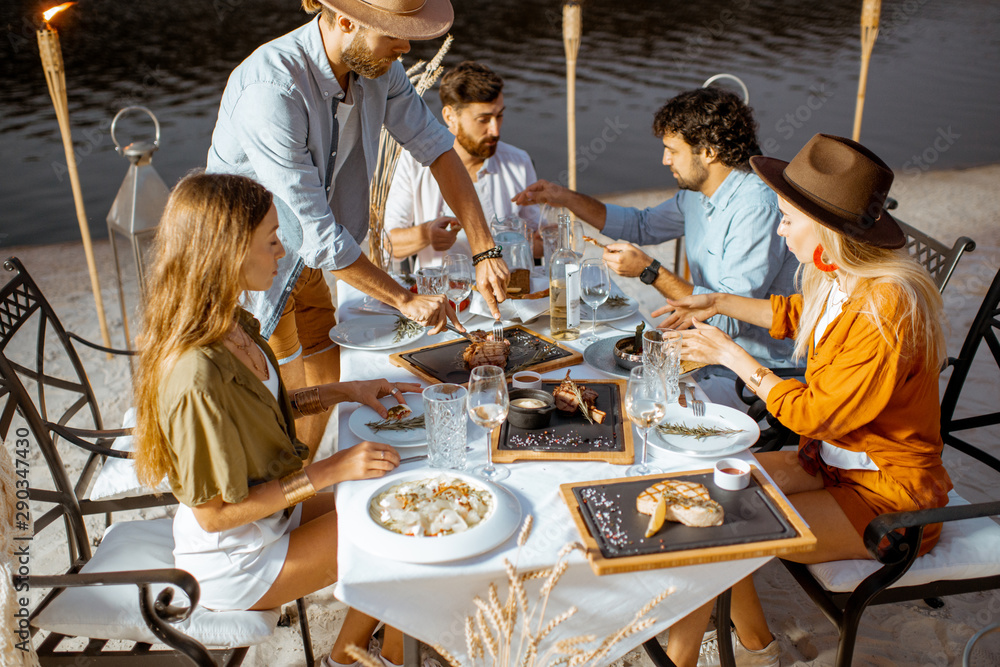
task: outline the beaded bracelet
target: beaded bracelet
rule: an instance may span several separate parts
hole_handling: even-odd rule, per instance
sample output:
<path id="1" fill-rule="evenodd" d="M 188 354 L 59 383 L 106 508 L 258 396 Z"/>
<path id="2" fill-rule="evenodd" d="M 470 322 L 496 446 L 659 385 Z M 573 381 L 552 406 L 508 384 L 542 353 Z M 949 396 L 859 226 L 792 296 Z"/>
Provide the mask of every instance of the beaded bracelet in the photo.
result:
<path id="1" fill-rule="evenodd" d="M 472 262 L 474 266 L 478 265 L 481 261 L 488 259 L 502 259 L 502 246 L 496 244 L 494 247 L 486 251 L 473 255 Z"/>
<path id="2" fill-rule="evenodd" d="M 321 403 L 319 386 L 298 391 L 291 396 L 291 402 L 293 407 L 303 416 L 317 414 L 325 412 L 328 409 Z"/>
<path id="3" fill-rule="evenodd" d="M 317 494 L 307 474 L 303 469 L 299 471 L 288 475 L 279 480 L 280 487 L 289 507 L 291 507 Z"/>

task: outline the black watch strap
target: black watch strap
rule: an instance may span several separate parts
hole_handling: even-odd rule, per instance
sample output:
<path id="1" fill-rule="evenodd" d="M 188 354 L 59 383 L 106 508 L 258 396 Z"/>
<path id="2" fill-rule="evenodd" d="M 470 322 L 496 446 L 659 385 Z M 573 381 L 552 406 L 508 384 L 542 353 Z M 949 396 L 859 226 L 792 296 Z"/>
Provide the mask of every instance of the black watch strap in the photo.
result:
<path id="1" fill-rule="evenodd" d="M 639 277 L 642 282 L 648 285 L 650 285 L 654 283 L 658 274 L 659 269 L 661 265 L 659 261 L 654 259 L 652 263 L 643 270 Z"/>

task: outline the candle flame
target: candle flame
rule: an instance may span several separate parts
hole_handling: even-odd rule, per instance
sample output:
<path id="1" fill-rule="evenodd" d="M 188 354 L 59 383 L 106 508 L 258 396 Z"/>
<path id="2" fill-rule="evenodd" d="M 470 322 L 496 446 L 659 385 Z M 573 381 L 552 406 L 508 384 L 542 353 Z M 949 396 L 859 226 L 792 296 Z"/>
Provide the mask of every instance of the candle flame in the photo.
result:
<path id="1" fill-rule="evenodd" d="M 67 9 L 77 2 L 66 2 L 59 5 L 51 8 L 43 12 L 43 19 L 48 23 L 54 16 L 63 11 Z"/>

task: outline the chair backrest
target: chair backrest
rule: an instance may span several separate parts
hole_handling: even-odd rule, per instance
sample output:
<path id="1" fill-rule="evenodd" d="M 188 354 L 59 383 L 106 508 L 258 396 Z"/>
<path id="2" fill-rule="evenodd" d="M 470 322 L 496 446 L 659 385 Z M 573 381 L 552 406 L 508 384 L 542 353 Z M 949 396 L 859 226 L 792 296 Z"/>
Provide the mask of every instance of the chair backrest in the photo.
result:
<path id="1" fill-rule="evenodd" d="M 951 248 L 907 224 L 897 219 L 906 236 L 906 247 L 909 253 L 927 269 L 939 290 L 943 292 L 959 260 L 964 253 L 973 251 L 976 246 L 974 241 L 964 236 L 960 237 Z"/>
<path id="2" fill-rule="evenodd" d="M 36 534 L 60 517 L 64 519 L 67 532 L 70 564 L 91 558 L 90 542 L 79 501 L 100 458 L 92 454 L 84 466 L 83 472 L 75 484 L 71 481 L 48 423 L 66 425 L 79 413 L 89 416 L 93 429 L 103 429 L 103 423 L 96 398 L 81 361 L 58 317 L 34 281 L 17 258 L 8 258 L 3 265 L 10 278 L 0 289 L 0 425 L 0 440 L 13 443 L 16 439 L 7 437 L 12 427 L 20 440 L 25 430 L 30 431 L 32 443 L 39 447 L 47 466 L 50 488 L 42 488 L 35 475 L 29 498 L 50 507 L 34 520 Z M 28 388 L 34 385 L 36 400 Z"/>
<path id="3" fill-rule="evenodd" d="M 1000 424 L 1000 410 L 987 414 L 956 419 L 955 413 L 968 376 L 981 345 L 985 342 L 998 371 L 995 378 L 1000 378 L 1000 340 L 997 335 L 1000 330 L 1000 272 L 998 270 L 973 321 L 958 357 L 950 360 L 953 370 L 942 399 L 941 411 L 942 437 L 945 443 L 983 462 L 1000 472 L 1000 460 L 958 437 L 956 432 L 993 426 Z"/>

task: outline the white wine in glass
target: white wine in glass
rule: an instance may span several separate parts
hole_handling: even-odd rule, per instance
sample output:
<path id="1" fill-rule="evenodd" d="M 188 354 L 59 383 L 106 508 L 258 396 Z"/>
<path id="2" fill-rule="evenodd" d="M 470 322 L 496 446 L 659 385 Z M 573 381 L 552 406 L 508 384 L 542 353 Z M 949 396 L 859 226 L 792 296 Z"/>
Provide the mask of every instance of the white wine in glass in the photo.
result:
<path id="1" fill-rule="evenodd" d="M 662 422 L 666 414 L 667 404 L 667 392 L 662 376 L 653 370 L 640 366 L 631 370 L 626 391 L 626 412 L 629 418 L 643 433 L 643 441 L 641 463 L 629 467 L 625 473 L 630 476 L 639 476 L 663 472 L 660 469 L 647 464 L 649 429 Z"/>
<path id="2" fill-rule="evenodd" d="M 474 368 L 470 375 L 467 403 L 470 419 L 479 426 L 487 430 L 486 444 L 487 464 L 473 468 L 473 473 L 490 481 L 497 481 L 508 478 L 511 472 L 506 468 L 496 468 L 492 462 L 491 439 L 492 431 L 503 423 L 507 417 L 509 406 L 506 378 L 504 370 L 497 366 L 488 365 Z"/>

